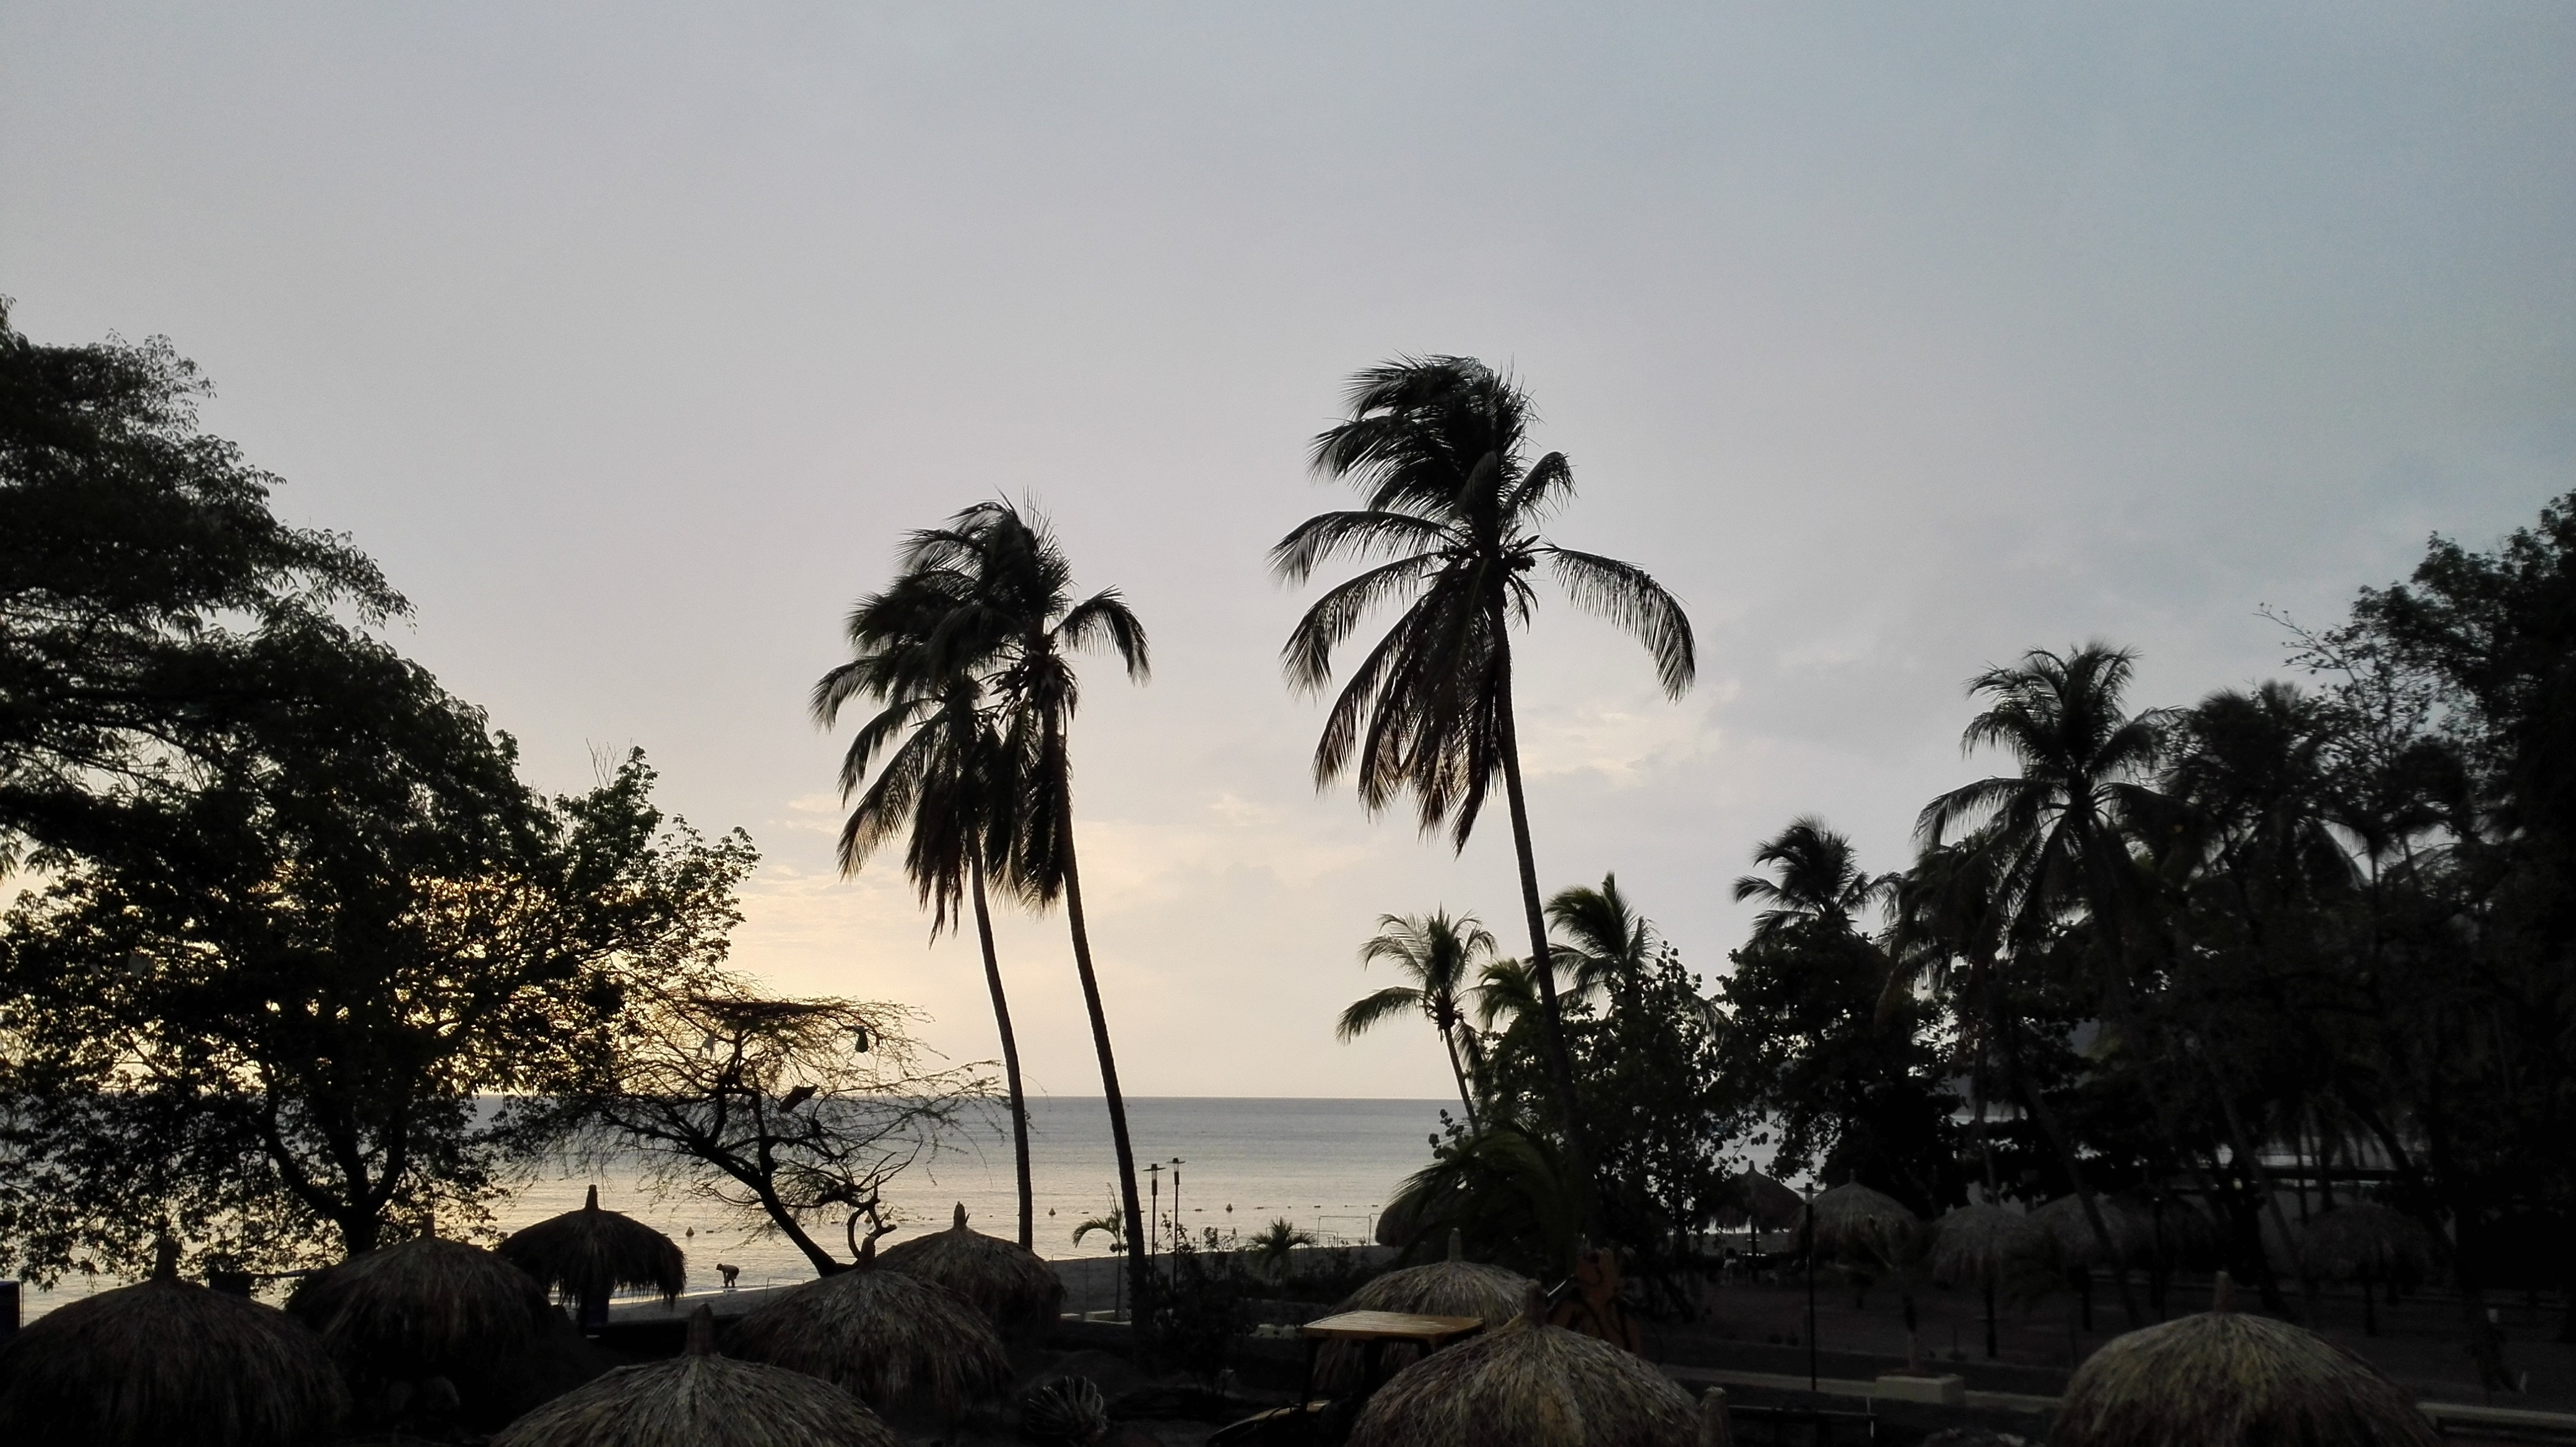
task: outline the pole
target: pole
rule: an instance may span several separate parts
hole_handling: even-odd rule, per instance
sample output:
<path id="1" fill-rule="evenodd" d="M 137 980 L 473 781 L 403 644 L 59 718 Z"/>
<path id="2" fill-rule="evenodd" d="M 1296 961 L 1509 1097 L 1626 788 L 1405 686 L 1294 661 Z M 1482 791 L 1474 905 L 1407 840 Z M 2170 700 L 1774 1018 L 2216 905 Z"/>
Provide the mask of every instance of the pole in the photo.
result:
<path id="1" fill-rule="evenodd" d="M 1802 1244 L 1807 1282 L 1806 1337 L 1809 1357 L 1811 1393 L 1818 1391 L 1818 1350 L 1816 1336 L 1817 1307 L 1811 1192 L 1802 1227 Z"/>
<path id="2" fill-rule="evenodd" d="M 1144 1168 L 1150 1180 L 1152 1205 L 1147 1218 L 1148 1230 L 1147 1251 L 1149 1266 L 1154 1257 L 1159 1243 L 1160 1226 L 1159 1203 L 1159 1184 L 1162 1167 L 1159 1162 L 1149 1164 Z"/>
<path id="3" fill-rule="evenodd" d="M 1184 1228 L 1180 1218 L 1182 1211 L 1182 1183 L 1181 1168 L 1185 1163 L 1183 1158 L 1175 1157 L 1170 1160 L 1175 1188 L 1175 1202 L 1173 1218 L 1176 1240 L 1186 1239 L 1181 1235 Z"/>

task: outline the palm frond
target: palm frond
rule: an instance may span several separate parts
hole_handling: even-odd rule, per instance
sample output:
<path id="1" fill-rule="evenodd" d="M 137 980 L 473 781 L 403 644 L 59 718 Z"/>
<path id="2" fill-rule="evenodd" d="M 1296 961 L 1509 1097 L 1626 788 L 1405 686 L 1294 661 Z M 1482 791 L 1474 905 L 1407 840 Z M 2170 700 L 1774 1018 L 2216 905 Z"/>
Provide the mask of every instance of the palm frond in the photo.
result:
<path id="1" fill-rule="evenodd" d="M 1679 602 L 1646 572 L 1629 563 L 1551 545 L 1547 550 L 1559 582 L 1576 606 L 1610 621 L 1642 642 L 1656 666 L 1659 681 L 1668 696 L 1678 698 L 1695 679 L 1695 642 L 1688 619 Z"/>

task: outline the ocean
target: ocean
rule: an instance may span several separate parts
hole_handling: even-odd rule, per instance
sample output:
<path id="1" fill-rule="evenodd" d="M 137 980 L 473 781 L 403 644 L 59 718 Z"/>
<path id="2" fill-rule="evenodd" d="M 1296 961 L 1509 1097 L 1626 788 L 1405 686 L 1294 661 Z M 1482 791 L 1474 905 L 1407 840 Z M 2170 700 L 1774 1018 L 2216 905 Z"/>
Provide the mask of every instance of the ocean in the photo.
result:
<path id="1" fill-rule="evenodd" d="M 1126 1104 L 1147 1209 L 1169 1220 L 1178 1200 L 1180 1223 L 1195 1236 L 1204 1227 L 1250 1235 L 1278 1217 L 1287 1219 L 1330 1245 L 1370 1241 L 1378 1214 L 1403 1178 L 1427 1164 L 1443 1101 L 1166 1097 L 1131 1097 Z M 680 1241 L 687 1252 L 691 1291 L 715 1287 L 718 1263 L 739 1267 L 742 1287 L 810 1280 L 812 1266 L 782 1236 L 761 1234 L 724 1206 L 682 1193 L 656 1199 L 633 1171 L 581 1172 L 549 1169 L 499 1210 L 485 1241 L 582 1204 L 588 1186 L 598 1185 L 603 1206 L 635 1216 Z M 1078 1246 L 1070 1238 L 1077 1223 L 1112 1210 L 1116 1173 L 1105 1102 L 1099 1097 L 1050 1097 L 1029 1102 L 1036 1250 L 1050 1259 L 1108 1255 L 1101 1232 Z M 958 1142 L 958 1149 L 915 1164 L 886 1189 L 897 1230 L 882 1245 L 947 1226 L 961 1201 L 977 1229 L 1009 1239 L 1017 1233 L 1016 1187 L 1006 1113 L 996 1111 L 997 1131 Z M 26 1319 L 116 1282 L 67 1282 L 53 1292 L 27 1292 L 21 1312 Z M 818 1236 L 841 1248 L 841 1224 L 836 1219 Z"/>

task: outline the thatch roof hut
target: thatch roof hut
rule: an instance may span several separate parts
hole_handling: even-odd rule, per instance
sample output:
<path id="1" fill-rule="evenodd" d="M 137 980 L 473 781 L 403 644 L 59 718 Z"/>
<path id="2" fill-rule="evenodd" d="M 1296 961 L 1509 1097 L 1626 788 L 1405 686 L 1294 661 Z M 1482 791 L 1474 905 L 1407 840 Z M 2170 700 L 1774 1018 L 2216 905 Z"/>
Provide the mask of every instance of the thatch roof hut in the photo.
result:
<path id="1" fill-rule="evenodd" d="M 345 1368 L 358 1377 L 416 1381 L 439 1375 L 464 1386 L 522 1352 L 557 1316 L 537 1280 L 491 1251 L 428 1235 L 361 1254 L 306 1279 L 288 1300 L 287 1311 L 320 1333 Z"/>
<path id="2" fill-rule="evenodd" d="M 1695 1447 L 1701 1439 L 1701 1410 L 1683 1390 L 1642 1358 L 1597 1339 L 1544 1323 L 1544 1295 L 1532 1286 L 1519 1315 L 1501 1328 L 1432 1353 L 1395 1375 L 1367 1402 L 1348 1439 L 1349 1447 Z"/>
<path id="3" fill-rule="evenodd" d="M 1482 1319 L 1489 1330 L 1504 1326 L 1520 1314 L 1526 1293 L 1534 1283 L 1509 1268 L 1464 1260 L 1461 1232 L 1449 1232 L 1447 1260 L 1387 1272 L 1363 1284 L 1335 1308 L 1336 1312 L 1367 1310 Z M 1317 1382 L 1336 1393 L 1358 1387 L 1369 1366 L 1368 1347 L 1359 1343 L 1328 1341 L 1317 1351 Z M 1383 1363 L 1390 1368 L 1407 1364 L 1420 1354 L 1417 1346 L 1384 1346 Z"/>
<path id="4" fill-rule="evenodd" d="M 879 1268 L 901 1271 L 943 1285 L 974 1306 L 1006 1338 L 1028 1337 L 1053 1329 L 1061 1313 L 1065 1285 L 1053 1266 L 1017 1243 L 971 1230 L 966 1209 L 961 1201 L 955 1208 L 952 1229 L 888 1247 L 876 1258 Z"/>
<path id="5" fill-rule="evenodd" d="M 1846 1183 L 1821 1192 L 1806 1206 L 1813 1219 L 1814 1249 L 1819 1256 L 1845 1255 L 1886 1261 L 1902 1258 L 1905 1246 L 1922 1224 L 1912 1211 L 1889 1196 L 1857 1183 Z M 1804 1217 L 1797 1224 L 1804 1230 Z"/>
<path id="6" fill-rule="evenodd" d="M 802 1285 L 750 1313 L 732 1327 L 726 1346 L 731 1354 L 820 1377 L 844 1387 L 880 1411 L 929 1408 L 956 1417 L 973 1401 L 997 1393 L 1013 1376 L 1003 1341 L 983 1315 L 947 1287 L 865 1261 L 858 1267 Z"/>
<path id="7" fill-rule="evenodd" d="M 898 1447 L 897 1435 L 846 1390 L 802 1373 L 715 1355 L 712 1310 L 702 1305 L 690 1319 L 686 1353 L 675 1359 L 614 1370 L 526 1414 L 492 1439 L 491 1447 Z"/>
<path id="8" fill-rule="evenodd" d="M 2032 1216 L 1990 1203 L 1955 1208 L 1934 1222 L 1927 1260 L 1934 1282 L 1941 1285 L 1972 1284 L 1992 1288 L 2051 1264 L 2056 1243 L 2052 1233 Z"/>
<path id="9" fill-rule="evenodd" d="M 1722 1182 L 1714 1196 L 1714 1219 L 1719 1228 L 1729 1230 L 1751 1228 L 1761 1231 L 1778 1231 L 1796 1228 L 1806 1203 L 1795 1191 L 1773 1178 L 1749 1169 Z"/>
<path id="10" fill-rule="evenodd" d="M 546 1288 L 571 1293 L 579 1302 L 584 1327 L 604 1325 L 609 1299 L 619 1287 L 655 1288 L 667 1301 L 676 1298 L 686 1285 L 685 1255 L 679 1245 L 666 1235 L 629 1216 L 600 1208 L 596 1184 L 589 1187 L 585 1207 L 528 1226 L 501 1241 L 494 1253 L 520 1268 Z"/>
<path id="11" fill-rule="evenodd" d="M 2297 1443 L 2304 1447 L 2435 1447 L 2440 1438 L 2406 1395 L 2366 1363 L 2300 1327 L 2230 1310 L 2223 1274 L 2215 1309 L 2134 1331 L 2108 1342 L 2076 1371 L 2063 1398 L 2050 1439 L 2051 1447 L 2256 1447 L 2260 1444 Z"/>
<path id="12" fill-rule="evenodd" d="M 176 1278 L 176 1249 L 164 1244 L 153 1279 L 64 1305 L 17 1332 L 0 1349 L 0 1440 L 29 1443 L 82 1443 L 105 1447 L 305 1447 L 332 1441 L 349 1407 L 348 1392 L 322 1341 L 303 1325 L 272 1308 Z"/>
<path id="13" fill-rule="evenodd" d="M 2078 1196 L 2068 1195 L 2051 1201 L 2031 1212 L 2029 1219 L 2043 1229 L 2055 1240 L 2059 1261 L 2069 1268 L 2111 1267 L 2142 1263 L 2151 1259 L 2155 1248 L 2153 1223 L 2142 1214 L 2143 1205 L 2130 1197 L 2096 1196 L 2095 1201 L 2113 1249 L 2106 1255 Z"/>

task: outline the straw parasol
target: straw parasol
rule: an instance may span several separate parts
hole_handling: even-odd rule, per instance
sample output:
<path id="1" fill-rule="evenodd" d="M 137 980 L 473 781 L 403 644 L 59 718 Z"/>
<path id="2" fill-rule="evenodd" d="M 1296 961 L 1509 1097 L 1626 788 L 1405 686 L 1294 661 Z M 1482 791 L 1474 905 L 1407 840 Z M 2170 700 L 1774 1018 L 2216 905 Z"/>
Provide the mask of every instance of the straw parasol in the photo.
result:
<path id="1" fill-rule="evenodd" d="M 2142 1214 L 2143 1205 L 2127 1197 L 2096 1196 L 2096 1205 L 2111 1241 L 2112 1252 L 2106 1255 L 2078 1196 L 2070 1195 L 2055 1199 L 2031 1212 L 2029 1219 L 2047 1232 L 2055 1241 L 2059 1260 L 2069 1268 L 2116 1267 L 2150 1260 L 2155 1250 L 2152 1222 Z"/>
<path id="2" fill-rule="evenodd" d="M 1846 1183 L 1820 1192 L 1808 1206 L 1814 1225 L 1813 1246 L 1818 1255 L 1854 1255 L 1886 1260 L 1902 1257 L 1904 1244 L 1921 1225 L 1914 1213 L 1891 1197 L 1858 1183 Z"/>
<path id="3" fill-rule="evenodd" d="M 1427 1356 L 1394 1376 L 1367 1402 L 1348 1439 L 1349 1447 L 1695 1447 L 1702 1439 L 1701 1411 L 1684 1391 L 1643 1359 L 1595 1338 L 1544 1324 L 1545 1296 L 1533 1285 L 1513 1322 Z"/>
<path id="4" fill-rule="evenodd" d="M 305 1280 L 287 1302 L 287 1312 L 317 1330 L 344 1366 L 361 1374 L 415 1381 L 434 1376 L 472 1380 L 522 1353 L 556 1315 L 537 1279 L 490 1251 L 425 1234 L 410 1241 L 358 1255 Z"/>
<path id="5" fill-rule="evenodd" d="M 1998 1287 L 2027 1280 L 2030 1274 L 2049 1265 L 2057 1243 L 2049 1229 L 2028 1215 L 1990 1204 L 1960 1206 L 1934 1222 L 1927 1260 L 1935 1283 L 1946 1286 L 1968 1282 L 1979 1287 L 1983 1298 L 1986 1355 L 1990 1359 L 1997 1355 L 1995 1303 Z"/>
<path id="6" fill-rule="evenodd" d="M 2355 1202 L 2324 1213 L 2309 1221 L 2300 1236 L 2300 1263 L 2314 1275 L 2358 1282 L 2363 1286 L 2365 1333 L 2376 1336 L 2378 1328 L 2375 1287 L 2392 1283 L 2409 1284 L 2421 1278 L 2432 1260 L 2429 1238 L 2419 1223 L 2395 1210 L 2370 1202 Z"/>
<path id="7" fill-rule="evenodd" d="M 1489 1330 L 1501 1327 L 1517 1317 L 1532 1281 L 1505 1267 L 1464 1260 L 1461 1232 L 1450 1230 L 1446 1260 L 1388 1272 L 1365 1283 L 1335 1308 L 1335 1313 L 1364 1310 L 1483 1319 Z M 1336 1393 L 1358 1386 L 1366 1375 L 1368 1344 L 1336 1340 L 1324 1343 L 1316 1358 L 1317 1381 Z M 1407 1364 L 1420 1354 L 1418 1346 L 1388 1345 L 1382 1360 L 1392 1367 Z"/>
<path id="8" fill-rule="evenodd" d="M 2297 1443 L 2304 1447 L 2435 1447 L 2440 1440 L 2407 1395 L 2366 1363 L 2300 1327 L 2230 1310 L 2230 1288 L 2222 1272 L 2213 1310 L 2129 1332 L 2104 1345 L 2073 1374 L 2050 1437 L 2051 1447 L 2254 1447 L 2258 1444 Z"/>
<path id="9" fill-rule="evenodd" d="M 736 1355 L 817 1376 L 844 1387 L 880 1411 L 931 1406 L 954 1418 L 973 1400 L 994 1394 L 1011 1379 L 1012 1371 L 1001 1337 L 979 1312 L 947 1287 L 863 1259 L 860 1266 L 799 1286 L 742 1318 L 733 1328 L 726 1346 Z"/>
<path id="10" fill-rule="evenodd" d="M 1805 1204 L 1795 1191 L 1773 1178 L 1749 1169 L 1722 1182 L 1715 1193 L 1714 1220 L 1721 1229 L 1732 1230 L 1748 1227 L 1761 1231 L 1775 1231 L 1796 1228 Z"/>
<path id="11" fill-rule="evenodd" d="M 894 1245 L 876 1257 L 880 1268 L 900 1271 L 947 1287 L 981 1312 L 1007 1338 L 1034 1336 L 1053 1328 L 1060 1316 L 1065 1287 L 1055 1268 L 1019 1244 L 971 1230 L 965 1206 L 960 1201 L 950 1230 Z"/>
<path id="12" fill-rule="evenodd" d="M 586 1328 L 605 1324 L 610 1296 L 621 1287 L 653 1287 L 668 1301 L 678 1296 L 686 1283 L 684 1252 L 670 1237 L 622 1213 L 602 1210 L 596 1184 L 590 1186 L 584 1207 L 529 1226 L 501 1241 L 494 1252 L 523 1270 L 543 1286 L 573 1294 L 580 1303 L 580 1321 Z"/>
<path id="13" fill-rule="evenodd" d="M 310 1330 L 272 1308 L 176 1278 L 176 1246 L 163 1242 L 151 1280 L 67 1304 L 21 1329 L 0 1348 L 0 1440 L 30 1443 L 82 1443 L 105 1447 L 304 1447 L 331 1441 L 348 1409 L 348 1395 L 325 1346 Z"/>
<path id="14" fill-rule="evenodd" d="M 805 1374 L 773 1366 L 728 1360 L 715 1354 L 712 1309 L 701 1305 L 689 1321 L 686 1353 L 676 1359 L 617 1369 L 527 1413 L 491 1440 L 491 1447 L 899 1447 L 895 1433 L 845 1390 Z"/>

